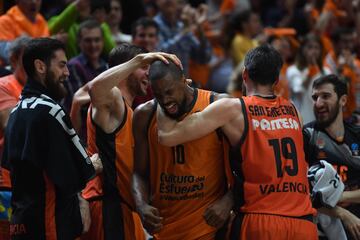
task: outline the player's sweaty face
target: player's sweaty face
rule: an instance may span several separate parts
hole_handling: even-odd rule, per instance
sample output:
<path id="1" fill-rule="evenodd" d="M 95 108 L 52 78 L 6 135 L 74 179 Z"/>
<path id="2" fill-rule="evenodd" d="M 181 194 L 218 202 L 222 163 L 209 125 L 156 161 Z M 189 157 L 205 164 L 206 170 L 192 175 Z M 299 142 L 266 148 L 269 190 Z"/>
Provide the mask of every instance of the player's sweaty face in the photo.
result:
<path id="1" fill-rule="evenodd" d="M 151 86 L 155 97 L 164 111 L 166 115 L 170 117 L 175 119 L 180 117 L 186 112 L 186 108 L 185 89 L 186 85 L 183 81 L 179 80 L 174 80 L 170 78 L 172 77 L 168 75 L 161 79 L 155 81 Z"/>

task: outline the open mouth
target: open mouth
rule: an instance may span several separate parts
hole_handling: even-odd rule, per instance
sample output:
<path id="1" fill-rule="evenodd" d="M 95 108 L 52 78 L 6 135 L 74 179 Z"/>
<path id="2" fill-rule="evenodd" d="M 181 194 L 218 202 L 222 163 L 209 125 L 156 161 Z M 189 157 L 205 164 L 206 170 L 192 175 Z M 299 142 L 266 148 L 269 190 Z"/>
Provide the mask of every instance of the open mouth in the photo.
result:
<path id="1" fill-rule="evenodd" d="M 178 108 L 177 109 L 177 104 L 175 103 L 168 103 L 170 104 L 166 104 L 164 107 L 168 113 L 173 114 L 175 114 L 176 113 Z"/>

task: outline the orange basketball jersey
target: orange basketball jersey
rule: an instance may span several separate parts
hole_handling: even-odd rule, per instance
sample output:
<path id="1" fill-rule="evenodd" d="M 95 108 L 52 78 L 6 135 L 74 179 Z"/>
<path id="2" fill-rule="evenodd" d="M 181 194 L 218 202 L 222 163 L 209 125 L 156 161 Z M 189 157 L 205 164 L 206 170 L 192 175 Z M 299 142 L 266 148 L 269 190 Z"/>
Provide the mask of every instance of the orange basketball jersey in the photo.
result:
<path id="1" fill-rule="evenodd" d="M 93 154 L 98 152 L 103 164 L 103 173 L 88 183 L 87 187 L 83 191 L 83 196 L 91 202 L 92 216 L 92 223 L 89 232 L 84 239 L 98 239 L 105 234 L 112 239 L 135 239 L 139 240 L 145 239 L 144 233 L 140 219 L 132 210 L 134 209 L 134 203 L 131 192 L 131 181 L 133 170 L 133 152 L 134 142 L 132 132 L 132 120 L 133 110 L 124 102 L 126 107 L 124 119 L 120 126 L 113 133 L 107 134 L 91 119 L 91 107 L 89 108 L 87 120 L 88 151 Z M 134 236 L 143 236 L 138 238 Z M 102 201 L 100 204 L 98 200 Z"/>
<path id="2" fill-rule="evenodd" d="M 155 239 L 177 240 L 184 239 L 190 240 L 195 239 L 215 239 L 216 229 L 206 224 L 203 215 L 207 207 L 212 203 L 223 196 L 226 188 L 226 179 L 224 171 L 224 144 L 217 132 L 213 132 L 202 138 L 174 147 L 166 147 L 159 144 L 157 140 L 158 139 L 156 118 L 155 113 L 150 122 L 148 133 L 150 161 L 150 173 L 151 205 L 159 209 L 161 217 L 163 217 L 163 229 L 157 234 L 154 235 Z M 195 94 L 192 108 L 189 114 L 201 111 L 210 104 L 212 96 L 211 92 L 199 89 L 195 89 Z"/>
<path id="3" fill-rule="evenodd" d="M 304 158 L 302 128 L 295 107 L 287 100 L 281 97 L 275 97 L 265 98 L 257 96 L 242 97 L 241 100 L 243 107 L 245 126 L 244 134 L 239 147 L 232 149 L 231 160 L 232 167 L 235 174 L 237 186 L 235 188 L 237 198 L 236 202 L 239 206 L 241 212 L 271 214 L 297 217 L 315 213 L 310 200 L 309 189 L 307 177 L 307 164 Z"/>

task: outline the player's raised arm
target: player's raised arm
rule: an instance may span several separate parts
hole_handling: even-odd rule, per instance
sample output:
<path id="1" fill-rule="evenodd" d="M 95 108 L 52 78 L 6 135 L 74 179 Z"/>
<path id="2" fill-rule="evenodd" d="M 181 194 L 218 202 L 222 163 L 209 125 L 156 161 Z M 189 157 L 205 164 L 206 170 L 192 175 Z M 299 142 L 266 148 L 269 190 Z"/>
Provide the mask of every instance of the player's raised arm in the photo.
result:
<path id="1" fill-rule="evenodd" d="M 111 98 L 108 97 L 110 93 L 114 86 L 118 86 L 120 82 L 125 79 L 135 70 L 144 66 L 151 64 L 153 61 L 160 60 L 166 63 L 171 60 L 176 64 L 182 66 L 176 55 L 159 52 L 155 52 L 153 53 L 146 53 L 137 55 L 137 56 L 125 63 L 115 66 L 100 74 L 90 83 L 90 91 L 91 101 L 94 106 L 98 105 L 107 104 L 112 101 Z"/>
<path id="2" fill-rule="evenodd" d="M 174 146 L 186 142 L 200 138 L 225 125 L 242 113 L 240 99 L 225 98 L 214 102 L 208 106 L 201 112 L 194 113 L 187 117 L 183 120 L 178 122 L 167 117 L 165 115 L 158 106 L 157 116 L 158 126 L 158 139 L 161 144 L 168 146 Z"/>

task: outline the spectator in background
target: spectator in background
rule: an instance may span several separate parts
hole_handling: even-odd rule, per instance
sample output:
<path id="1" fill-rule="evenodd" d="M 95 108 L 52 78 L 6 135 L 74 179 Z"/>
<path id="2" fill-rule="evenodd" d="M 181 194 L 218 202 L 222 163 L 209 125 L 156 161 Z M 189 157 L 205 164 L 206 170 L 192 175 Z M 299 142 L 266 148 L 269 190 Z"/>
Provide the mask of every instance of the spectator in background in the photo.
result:
<path id="1" fill-rule="evenodd" d="M 317 78 L 321 76 L 330 74 L 330 69 L 323 67 L 322 58 L 322 51 L 323 47 L 320 38 L 312 34 L 308 34 L 305 38 L 300 44 L 300 48 L 298 50 L 297 56 L 294 64 L 287 69 L 286 78 L 288 79 L 289 83 L 291 98 L 295 105 L 298 109 L 303 119 L 304 124 L 315 120 L 314 114 L 312 110 L 312 105 L 311 90 L 312 82 Z"/>
<path id="2" fill-rule="evenodd" d="M 103 35 L 101 27 L 99 23 L 95 20 L 86 20 L 80 24 L 78 33 L 77 37 L 79 46 L 81 53 L 77 56 L 69 60 L 68 65 L 70 75 L 68 83 L 66 86 L 68 93 L 65 99 L 64 105 L 65 109 L 70 110 L 72 99 L 73 94 L 81 87 L 94 78 L 103 71 L 107 69 L 107 63 L 101 56 L 103 49 Z"/>
<path id="3" fill-rule="evenodd" d="M 109 25 L 105 22 L 106 16 L 110 10 L 110 5 L 109 0 L 76 0 L 75 2 L 70 4 L 60 15 L 52 17 L 49 21 L 49 27 L 52 34 L 57 33 L 63 31 L 67 33 L 66 55 L 69 59 L 76 56 L 80 53 L 78 46 L 77 35 L 80 23 L 85 20 L 92 16 L 100 23 L 103 33 L 104 45 L 104 49 L 103 51 L 105 55 L 109 53 L 112 49 L 112 48 L 116 46 L 114 40 L 113 42 L 111 31 Z"/>
<path id="4" fill-rule="evenodd" d="M 26 0 L 18 0 L 16 5 L 10 8 L 4 15 L 0 16 L 0 40 L 12 40 L 22 35 L 27 35 L 31 37 L 46 37 L 50 35 L 48 25 L 46 21 L 43 16 L 39 13 L 41 5 L 42 0 L 36 0 L 32 1 Z"/>
<path id="5" fill-rule="evenodd" d="M 131 41 L 131 35 L 126 34 L 120 31 L 120 25 L 122 18 L 123 15 L 121 1 L 119 0 L 111 0 L 110 3 L 110 12 L 108 16 L 107 17 L 107 22 L 110 27 L 112 34 L 113 40 L 115 41 L 116 45 L 118 45 L 124 42 L 130 43 Z"/>
<path id="6" fill-rule="evenodd" d="M 234 13 L 230 18 L 229 23 L 226 27 L 227 29 L 228 39 L 226 42 L 230 48 L 234 66 L 236 66 L 243 61 L 245 55 L 250 49 L 254 48 L 259 45 L 259 41 L 254 38 L 261 32 L 261 23 L 258 15 L 250 10 L 243 10 Z"/>
<path id="7" fill-rule="evenodd" d="M 21 92 L 26 81 L 26 74 L 23 67 L 22 61 L 22 57 L 25 46 L 30 42 L 30 38 L 26 37 L 21 37 L 12 42 L 9 50 L 10 56 L 10 61 L 13 74 L 0 78 L 0 159 L 1 161 L 4 141 L 4 134 L 10 112 L 17 102 L 18 102 Z M 10 239 L 9 230 L 10 211 L 11 187 L 10 176 L 9 171 L 3 168 L 0 168 L 0 209 L 3 209 L 0 212 L 0 239 L 6 240 Z"/>
<path id="8" fill-rule="evenodd" d="M 347 80 L 348 86 L 348 100 L 347 104 L 344 108 L 344 117 L 347 118 L 351 116 L 352 112 L 356 109 L 360 109 L 360 61 L 356 55 L 354 54 L 355 50 L 355 41 L 356 37 L 355 30 L 351 28 L 339 27 L 332 33 L 331 37 L 333 48 L 326 56 L 324 61 L 324 65 L 330 69 L 331 73 L 336 74 L 343 77 Z"/>
<path id="9" fill-rule="evenodd" d="M 120 29 L 122 29 L 122 31 L 126 33 L 130 33 L 131 31 L 131 26 L 133 22 L 134 22 L 141 17 L 146 16 L 144 2 L 143 0 L 121 0 L 121 3 L 123 11 L 123 17 L 121 23 Z"/>
<path id="10" fill-rule="evenodd" d="M 101 56 L 103 49 L 103 35 L 101 27 L 99 23 L 95 20 L 86 20 L 80 24 L 78 34 L 78 41 L 81 52 L 79 55 L 71 59 L 68 64 L 69 72 L 70 72 L 69 81 L 65 82 L 65 86 L 67 90 L 67 95 L 64 100 L 64 107 L 69 113 L 70 110 L 74 93 L 81 87 L 91 80 L 104 71 L 108 68 L 106 62 Z M 79 134 L 82 140 L 86 140 L 86 124 L 83 124 L 83 128 L 81 128 Z M 82 111 L 82 116 L 85 121 L 86 118 L 87 108 L 87 104 Z"/>
<path id="11" fill-rule="evenodd" d="M 152 52 L 157 50 L 158 49 L 159 37 L 159 27 L 157 23 L 153 19 L 146 17 L 142 17 L 137 20 L 132 26 L 132 43 L 137 46 L 144 48 L 149 52 Z"/>
<path id="12" fill-rule="evenodd" d="M 295 35 L 296 33 L 294 29 L 282 29 L 278 28 L 278 29 L 274 28 L 271 33 L 269 33 L 268 43 L 272 45 L 281 55 L 283 61 L 283 65 L 280 72 L 279 80 L 274 88 L 275 94 L 283 97 L 289 100 L 290 98 L 290 92 L 288 79 L 286 77 L 286 73 L 289 66 L 293 64 L 295 53 L 299 43 L 295 39 Z"/>
<path id="13" fill-rule="evenodd" d="M 206 64 L 210 61 L 211 55 L 211 49 L 210 44 L 204 35 L 204 33 L 201 25 L 206 19 L 206 11 L 203 9 L 197 10 L 187 5 L 180 10 L 180 5 L 177 0 L 157 0 L 156 2 L 159 9 L 159 13 L 154 18 L 158 25 L 160 30 L 159 40 L 160 38 L 159 50 L 177 55 L 183 64 L 185 74 L 187 74 L 189 69 L 189 60 L 191 59 L 198 63 Z"/>
<path id="14" fill-rule="evenodd" d="M 133 44 L 137 46 L 141 47 L 145 49 L 149 52 L 153 52 L 157 50 L 159 39 L 158 34 L 159 36 L 159 28 L 156 22 L 152 18 L 144 17 L 139 19 L 133 24 L 132 29 L 132 36 Z M 153 99 L 153 94 L 150 84 L 147 87 L 147 94 L 144 96 L 136 96 L 133 102 L 132 108 L 135 109 L 139 105 L 148 101 L 149 100 Z"/>

